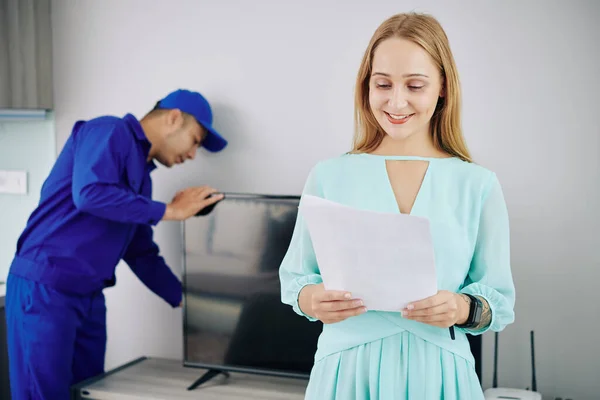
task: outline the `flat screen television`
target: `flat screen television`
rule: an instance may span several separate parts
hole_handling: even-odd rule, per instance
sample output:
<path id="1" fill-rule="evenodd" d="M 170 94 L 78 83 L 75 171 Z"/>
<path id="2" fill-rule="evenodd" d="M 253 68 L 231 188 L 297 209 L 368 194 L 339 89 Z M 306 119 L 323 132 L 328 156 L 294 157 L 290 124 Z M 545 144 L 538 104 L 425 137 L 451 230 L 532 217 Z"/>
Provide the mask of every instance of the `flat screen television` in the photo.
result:
<path id="1" fill-rule="evenodd" d="M 321 322 L 311 322 L 295 313 L 291 306 L 282 303 L 279 276 L 279 268 L 288 248 L 295 224 L 300 197 L 230 193 L 226 193 L 224 198 L 208 214 L 188 219 L 183 223 L 184 263 L 183 285 L 184 289 L 184 366 L 208 369 L 206 374 L 187 389 L 192 389 L 220 373 L 245 372 L 308 379 L 313 364 L 318 338 L 323 326 Z"/>

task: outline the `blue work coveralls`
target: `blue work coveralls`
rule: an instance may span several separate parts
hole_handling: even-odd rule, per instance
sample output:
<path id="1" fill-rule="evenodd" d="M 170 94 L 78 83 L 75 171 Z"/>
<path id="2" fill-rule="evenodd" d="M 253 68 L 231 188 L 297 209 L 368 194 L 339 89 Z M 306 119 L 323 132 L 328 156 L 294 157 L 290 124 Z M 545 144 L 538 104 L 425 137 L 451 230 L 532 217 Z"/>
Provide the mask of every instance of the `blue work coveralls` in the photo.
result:
<path id="1" fill-rule="evenodd" d="M 106 344 L 106 310 L 103 289 L 116 283 L 115 268 L 122 258 L 144 284 L 173 307 L 180 305 L 182 294 L 181 283 L 166 264 L 153 240 L 152 227 L 162 219 L 167 205 L 151 200 L 152 186 L 150 173 L 157 165 L 147 161 L 150 145 L 138 120 L 131 113 L 121 118 L 108 116 L 77 122 L 41 190 L 40 202 L 30 217 L 19 239 L 7 281 L 6 310 L 10 378 L 13 400 L 30 399 L 69 399 L 69 386 L 88 378 L 103 373 Z"/>

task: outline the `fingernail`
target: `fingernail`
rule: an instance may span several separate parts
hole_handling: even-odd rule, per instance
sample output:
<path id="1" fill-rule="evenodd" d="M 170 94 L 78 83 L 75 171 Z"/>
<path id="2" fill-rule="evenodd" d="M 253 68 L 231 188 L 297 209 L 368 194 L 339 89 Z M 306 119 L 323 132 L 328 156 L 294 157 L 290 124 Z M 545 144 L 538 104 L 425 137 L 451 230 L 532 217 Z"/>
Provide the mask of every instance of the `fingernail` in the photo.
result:
<path id="1" fill-rule="evenodd" d="M 367 311 L 366 307 L 362 307 L 360 311 L 362 313 L 366 313 Z"/>
<path id="2" fill-rule="evenodd" d="M 364 303 L 360 300 L 357 301 L 356 302 L 355 300 L 354 305 L 358 307 L 358 306 L 362 306 L 363 304 Z"/>
<path id="3" fill-rule="evenodd" d="M 414 305 L 410 304 L 406 307 L 408 310 L 412 310 L 414 307 Z"/>
<path id="4" fill-rule="evenodd" d="M 348 299 L 350 299 L 352 297 L 350 293 L 346 293 L 344 297 Z"/>
<path id="5" fill-rule="evenodd" d="M 408 313 L 407 311 L 403 311 L 401 312 L 403 317 L 405 317 L 409 314 Z"/>

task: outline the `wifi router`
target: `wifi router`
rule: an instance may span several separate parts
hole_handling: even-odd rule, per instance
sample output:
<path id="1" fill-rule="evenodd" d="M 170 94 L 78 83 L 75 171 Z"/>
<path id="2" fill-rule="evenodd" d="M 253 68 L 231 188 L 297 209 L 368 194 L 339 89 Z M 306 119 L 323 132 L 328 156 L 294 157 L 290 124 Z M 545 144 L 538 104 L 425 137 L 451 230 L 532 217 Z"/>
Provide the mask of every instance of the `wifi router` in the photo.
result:
<path id="1" fill-rule="evenodd" d="M 521 389 L 501 388 L 490 388 L 484 392 L 485 399 L 488 400 L 542 400 L 542 396 L 539 393 Z"/>
<path id="2" fill-rule="evenodd" d="M 531 391 L 522 389 L 512 388 L 498 388 L 497 383 L 498 337 L 498 332 L 495 332 L 494 366 L 493 375 L 493 387 L 484 391 L 484 396 L 486 400 L 542 400 L 541 394 L 537 392 L 537 387 L 534 350 L 534 333 L 532 330 L 530 333 L 532 372 L 532 386 Z"/>

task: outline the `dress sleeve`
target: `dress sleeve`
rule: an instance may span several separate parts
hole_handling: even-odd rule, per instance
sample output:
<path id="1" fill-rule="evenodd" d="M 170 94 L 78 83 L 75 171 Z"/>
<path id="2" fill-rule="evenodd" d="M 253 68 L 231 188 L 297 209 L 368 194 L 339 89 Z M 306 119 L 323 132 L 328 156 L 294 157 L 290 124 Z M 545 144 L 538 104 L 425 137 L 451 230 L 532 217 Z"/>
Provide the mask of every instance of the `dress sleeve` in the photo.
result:
<path id="1" fill-rule="evenodd" d="M 321 284 L 322 280 L 317 263 L 315 254 L 306 224 L 299 210 L 290 244 L 280 267 L 279 274 L 281 286 L 281 296 L 282 302 L 292 306 L 295 312 L 311 321 L 316 321 L 316 319 L 309 316 L 302 312 L 298 303 L 298 297 L 301 290 L 304 286 L 311 284 Z M 302 193 L 302 197 L 306 194 L 323 197 L 322 191 L 319 184 L 317 176 L 316 165 L 311 171 L 306 182 Z"/>
<path id="2" fill-rule="evenodd" d="M 476 335 L 481 334 L 489 330 L 500 331 L 513 322 L 514 318 L 515 291 L 510 262 L 510 241 L 508 212 L 501 186 L 495 174 L 492 174 L 483 199 L 476 242 L 468 276 L 464 286 L 460 292 L 484 298 L 489 303 L 491 314 L 491 324 L 479 330 L 466 330 L 469 334 Z"/>

